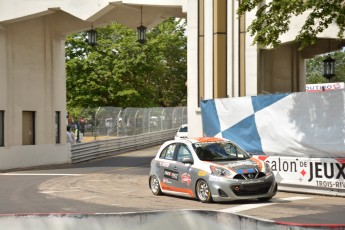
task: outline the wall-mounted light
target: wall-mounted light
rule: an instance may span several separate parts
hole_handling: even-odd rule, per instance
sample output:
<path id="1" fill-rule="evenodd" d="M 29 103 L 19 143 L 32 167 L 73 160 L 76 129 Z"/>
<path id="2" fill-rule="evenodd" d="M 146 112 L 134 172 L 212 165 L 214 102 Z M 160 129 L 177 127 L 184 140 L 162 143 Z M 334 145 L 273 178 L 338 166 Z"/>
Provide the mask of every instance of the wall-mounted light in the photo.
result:
<path id="1" fill-rule="evenodd" d="M 88 43 L 89 45 L 93 47 L 93 46 L 97 45 L 97 32 L 94 28 L 93 30 L 93 26 L 92 25 L 92 29 L 88 31 L 87 30 Z"/>
<path id="2" fill-rule="evenodd" d="M 144 44 L 146 41 L 146 29 L 147 29 L 146 27 L 142 25 L 142 5 L 141 7 L 141 22 L 139 27 L 137 27 L 138 40 L 137 40 L 140 44 Z"/>
<path id="3" fill-rule="evenodd" d="M 330 54 L 329 54 L 326 59 L 323 60 L 324 64 L 324 72 L 323 76 L 329 80 L 333 77 L 335 76 L 335 59 L 332 58 Z M 330 39 L 329 41 L 328 52 L 330 52 Z"/>

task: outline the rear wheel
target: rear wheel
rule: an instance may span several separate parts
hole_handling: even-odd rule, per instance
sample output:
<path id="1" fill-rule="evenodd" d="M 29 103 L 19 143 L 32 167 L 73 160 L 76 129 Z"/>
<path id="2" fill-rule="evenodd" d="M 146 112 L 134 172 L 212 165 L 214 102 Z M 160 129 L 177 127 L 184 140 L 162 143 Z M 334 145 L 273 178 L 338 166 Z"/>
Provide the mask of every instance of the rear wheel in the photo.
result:
<path id="1" fill-rule="evenodd" d="M 162 193 L 160 186 L 160 183 L 158 178 L 156 178 L 158 177 L 154 175 L 150 177 L 150 188 L 153 194 L 156 195 L 161 195 Z"/>
<path id="2" fill-rule="evenodd" d="M 199 200 L 204 203 L 210 203 L 212 202 L 212 198 L 210 189 L 206 181 L 201 179 L 197 182 L 196 187 L 196 194 Z"/>

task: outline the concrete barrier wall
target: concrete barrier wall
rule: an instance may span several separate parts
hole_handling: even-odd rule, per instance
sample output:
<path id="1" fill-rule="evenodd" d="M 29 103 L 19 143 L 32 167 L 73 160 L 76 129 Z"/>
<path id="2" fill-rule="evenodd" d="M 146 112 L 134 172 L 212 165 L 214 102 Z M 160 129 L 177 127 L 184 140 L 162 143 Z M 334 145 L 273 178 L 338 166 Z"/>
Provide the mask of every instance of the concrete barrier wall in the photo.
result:
<path id="1" fill-rule="evenodd" d="M 323 229 L 327 228 L 338 229 L 344 229 L 345 226 L 319 226 L 315 225 L 311 226 L 285 223 L 283 224 L 272 221 L 257 219 L 247 216 L 222 212 L 198 210 L 182 210 L 178 211 L 153 212 L 139 213 L 107 214 L 46 214 L 40 215 L 4 215 L 0 216 L 0 225 L 3 230 L 70 230 L 129 230 L 152 230 L 156 229 L 173 230 L 185 230 L 196 229 L 201 230 L 206 229 L 229 230 L 278 230 Z"/>
<path id="2" fill-rule="evenodd" d="M 22 168 L 27 168 L 44 165 L 62 164 L 66 164 L 71 163 L 71 146 L 68 144 L 55 144 L 51 145 L 45 144 L 40 145 L 24 146 L 20 146 L 2 147 L 0 151 L 0 170 L 10 170 Z"/>

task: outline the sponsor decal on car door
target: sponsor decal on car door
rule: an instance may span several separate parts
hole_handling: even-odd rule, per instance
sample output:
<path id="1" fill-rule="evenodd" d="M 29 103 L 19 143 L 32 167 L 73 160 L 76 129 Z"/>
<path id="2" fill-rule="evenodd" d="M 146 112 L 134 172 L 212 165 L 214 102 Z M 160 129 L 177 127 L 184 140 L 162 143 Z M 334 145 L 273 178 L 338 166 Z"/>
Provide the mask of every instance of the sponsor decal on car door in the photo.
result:
<path id="1" fill-rule="evenodd" d="M 177 183 L 179 184 L 177 185 L 180 189 L 180 191 L 187 194 L 191 197 L 194 197 L 193 186 L 192 168 L 191 165 L 187 164 L 184 164 L 180 162 L 178 162 L 177 165 L 177 170 L 180 176 L 180 177 Z"/>
<path id="2" fill-rule="evenodd" d="M 189 159 L 192 160 L 193 158 L 188 146 L 182 144 L 178 147 L 177 154 L 177 165 L 176 163 L 177 172 L 179 173 L 180 177 L 178 181 L 178 187 L 182 189 L 183 192 L 188 194 L 190 196 L 194 197 L 194 195 L 192 187 L 193 182 L 192 179 L 193 179 L 192 174 L 193 169 L 191 163 L 185 163 L 181 162 L 185 159 Z"/>
<path id="3" fill-rule="evenodd" d="M 174 191 L 175 190 L 174 188 L 178 187 L 178 181 L 180 178 L 179 172 L 177 171 L 176 162 L 170 162 L 168 167 L 165 167 L 163 170 L 163 180 L 164 184 L 163 184 L 161 189 Z"/>

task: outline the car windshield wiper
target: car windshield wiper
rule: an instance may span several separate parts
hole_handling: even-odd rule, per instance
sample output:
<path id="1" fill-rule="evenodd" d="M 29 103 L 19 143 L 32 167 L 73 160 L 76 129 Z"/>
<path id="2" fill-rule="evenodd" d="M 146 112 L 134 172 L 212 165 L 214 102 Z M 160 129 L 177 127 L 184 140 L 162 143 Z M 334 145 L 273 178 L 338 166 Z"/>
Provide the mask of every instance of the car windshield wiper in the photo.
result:
<path id="1" fill-rule="evenodd" d="M 216 158 L 212 159 L 212 161 L 231 161 L 238 160 L 238 158 Z"/>

